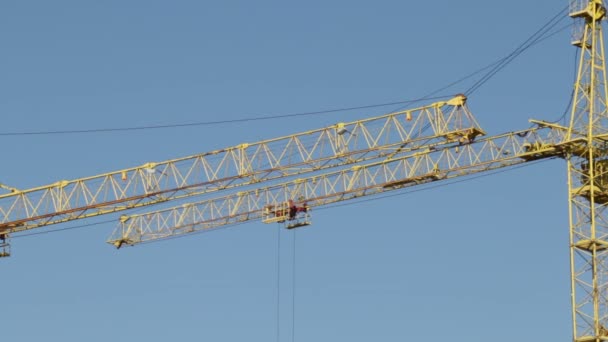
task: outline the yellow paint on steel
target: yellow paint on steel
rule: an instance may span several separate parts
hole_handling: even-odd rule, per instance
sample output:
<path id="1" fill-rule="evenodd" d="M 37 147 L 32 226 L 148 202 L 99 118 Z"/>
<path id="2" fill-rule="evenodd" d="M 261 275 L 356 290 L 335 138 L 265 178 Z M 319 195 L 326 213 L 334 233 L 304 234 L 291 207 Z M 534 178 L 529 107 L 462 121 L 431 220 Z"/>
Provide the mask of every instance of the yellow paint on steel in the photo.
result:
<path id="1" fill-rule="evenodd" d="M 426 106 L 348 123 L 340 123 L 320 129 L 253 143 L 248 143 L 183 158 L 160 162 L 70 181 L 65 180 L 37 188 L 21 190 L 0 184 L 0 188 L 10 192 L 0 195 L 0 256 L 10 255 L 8 234 L 44 226 L 247 185 L 282 179 L 287 181 L 260 187 L 152 213 L 121 217 L 119 227 L 108 241 L 117 247 L 166 238 L 235 223 L 263 218 L 267 222 L 287 220 L 287 201 L 294 200 L 308 208 L 519 164 L 544 158 L 563 157 L 567 158 L 572 317 L 573 342 L 608 342 L 608 162 L 608 92 L 602 24 L 607 13 L 603 0 L 570 0 L 570 16 L 580 24 L 572 41 L 581 50 L 569 127 L 537 121 L 538 128 L 481 139 L 484 133 L 466 107 L 466 97 L 462 95 Z M 271 209 L 281 207 L 280 215 Z M 309 220 L 291 227 L 309 224 Z"/>
<path id="2" fill-rule="evenodd" d="M 573 339 L 576 342 L 592 341 L 597 342 L 608 340 L 608 299 L 605 293 L 608 283 L 608 254 L 606 250 L 608 243 L 608 170 L 606 166 L 608 153 L 605 137 L 608 132 L 608 94 L 603 36 L 601 22 L 605 19 L 606 11 L 602 0 L 573 1 L 571 3 L 570 16 L 577 19 L 581 26 L 577 27 L 579 35 L 574 37 L 573 44 L 581 49 L 571 115 L 567 136 L 568 140 L 577 139 L 580 143 L 568 154 L 568 181 L 571 288 Z"/>
<path id="3" fill-rule="evenodd" d="M 427 145 L 425 149 L 400 157 L 356 166 L 273 185 L 194 203 L 187 206 L 180 206 L 159 211 L 129 216 L 129 220 L 123 220 L 108 241 L 114 245 L 129 245 L 181 235 L 231 224 L 260 219 L 267 223 L 283 222 L 287 220 L 288 210 L 284 205 L 291 200 L 311 208 L 404 188 L 520 164 L 532 160 L 562 156 L 570 144 L 563 142 L 566 131 L 562 129 L 535 128 L 527 130 L 495 136 L 465 143 L 458 142 L 440 145 Z"/>
<path id="4" fill-rule="evenodd" d="M 457 100 L 437 103 L 422 107 L 346 123 L 339 124 L 344 131 L 336 132 L 336 125 L 254 143 L 248 143 L 187 157 L 160 162 L 147 163 L 141 166 L 69 181 L 65 180 L 49 185 L 0 195 L 0 232 L 13 233 L 63 222 L 106 214 L 168 201 L 257 183 L 384 157 L 417 149 L 429 142 L 433 143 L 449 143 L 451 138 L 472 131 L 483 132 L 465 104 L 466 98 L 459 96 Z M 412 121 L 407 122 L 406 113 L 414 116 Z"/>

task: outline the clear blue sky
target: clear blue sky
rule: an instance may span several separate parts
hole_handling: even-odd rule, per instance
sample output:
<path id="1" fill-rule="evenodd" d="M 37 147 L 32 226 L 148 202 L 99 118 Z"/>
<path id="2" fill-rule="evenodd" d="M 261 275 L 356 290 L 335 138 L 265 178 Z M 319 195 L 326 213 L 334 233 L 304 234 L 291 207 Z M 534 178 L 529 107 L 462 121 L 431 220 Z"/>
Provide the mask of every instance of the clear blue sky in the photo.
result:
<path id="1" fill-rule="evenodd" d="M 80 129 L 195 122 L 312 111 L 418 98 L 508 54 L 568 3 L 564 0 L 514 1 L 449 0 L 423 1 L 205 1 L 4 1 L 0 3 L 0 35 L 2 44 L 0 90 L 1 132 Z M 316 212 L 313 226 L 296 231 L 295 341 L 411 341 L 422 340 L 489 341 L 567 341 L 571 338 L 565 162 L 551 161 L 516 170 L 410 195 Z M 103 243 L 116 225 L 110 224 L 13 240 L 13 257 L 0 261 L 0 341 L 277 341 L 277 227 L 254 222 L 236 227 L 118 251 Z M 47 136 L 0 136 L 2 167 L 0 181 L 21 189 L 282 135 L 373 115 L 392 108 L 243 124 L 103 134 Z M 468 101 L 482 127 L 491 135 L 529 127 L 528 118 L 558 119 L 566 107 L 573 82 L 574 54 L 568 29 L 529 50 L 483 86 Z M 282 231 L 280 341 L 292 340 L 291 265 L 293 232 Z M 468 89 L 470 81 L 442 92 L 451 95 Z"/>

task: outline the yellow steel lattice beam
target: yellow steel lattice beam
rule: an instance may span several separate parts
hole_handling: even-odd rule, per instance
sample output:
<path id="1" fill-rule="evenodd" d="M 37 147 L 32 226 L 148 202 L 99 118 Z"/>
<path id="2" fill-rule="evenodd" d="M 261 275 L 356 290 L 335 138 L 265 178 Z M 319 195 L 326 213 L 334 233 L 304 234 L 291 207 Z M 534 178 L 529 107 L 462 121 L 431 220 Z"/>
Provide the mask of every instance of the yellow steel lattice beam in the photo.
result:
<path id="1" fill-rule="evenodd" d="M 430 145 L 414 154 L 363 165 L 358 165 L 341 170 L 247 191 L 154 212 L 122 217 L 119 226 L 108 241 L 118 247 L 127 244 L 131 245 L 148 241 L 161 239 L 246 221 L 260 219 L 269 213 L 268 208 L 280 207 L 290 200 L 297 201 L 299 205 L 310 208 L 398 189 L 519 164 L 529 161 L 563 155 L 564 151 L 571 145 L 563 143 L 565 129 L 534 128 L 528 130 L 491 137 L 465 143 L 436 146 Z"/>
<path id="2" fill-rule="evenodd" d="M 105 214 L 167 201 L 305 173 L 411 151 L 430 142 L 448 142 L 459 139 L 466 139 L 484 134 L 465 104 L 466 98 L 461 95 L 448 101 L 362 120 L 339 124 L 319 129 L 254 143 L 250 143 L 183 158 L 160 162 L 70 181 L 62 181 L 46 186 L 0 195 L 0 233 L 12 233 L 57 223 Z"/>

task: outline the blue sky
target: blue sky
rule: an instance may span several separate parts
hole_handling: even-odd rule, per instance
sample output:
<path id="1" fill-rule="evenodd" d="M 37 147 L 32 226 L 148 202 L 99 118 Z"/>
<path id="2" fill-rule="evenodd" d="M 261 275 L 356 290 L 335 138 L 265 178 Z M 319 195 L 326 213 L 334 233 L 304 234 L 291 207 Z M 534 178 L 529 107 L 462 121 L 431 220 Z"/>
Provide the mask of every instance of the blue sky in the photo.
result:
<path id="1" fill-rule="evenodd" d="M 423 192 L 316 212 L 312 226 L 296 231 L 295 334 L 292 330 L 292 264 L 294 232 L 255 222 L 218 231 L 116 251 L 104 242 L 115 227 L 113 223 L 62 232 L 13 239 L 13 257 L 0 261 L 2 339 L 9 341 L 59 340 L 64 341 L 195 341 L 277 341 L 277 275 L 280 283 L 279 341 L 334 341 L 450 339 L 468 341 L 569 340 L 571 335 L 569 288 L 566 163 L 556 160 Z M 0 35 L 3 47 L 0 107 L 3 113 L 0 132 L 82 129 L 195 122 L 304 112 L 416 99 L 506 55 L 567 5 L 567 1 L 410 1 L 309 1 L 297 3 L 265 1 L 4 1 L 0 3 Z M 395 107 L 241 124 L 130 132 L 72 135 L 0 136 L 3 165 L 0 182 L 22 189 L 263 139 L 379 114 Z M 489 135 L 527 128 L 529 118 L 558 119 L 567 105 L 572 86 L 575 52 L 567 29 L 527 51 L 469 97 L 469 107 Z M 465 83 L 440 93 L 445 96 L 465 91 L 472 83 Z M 279 254 L 282 267 L 276 274 Z"/>

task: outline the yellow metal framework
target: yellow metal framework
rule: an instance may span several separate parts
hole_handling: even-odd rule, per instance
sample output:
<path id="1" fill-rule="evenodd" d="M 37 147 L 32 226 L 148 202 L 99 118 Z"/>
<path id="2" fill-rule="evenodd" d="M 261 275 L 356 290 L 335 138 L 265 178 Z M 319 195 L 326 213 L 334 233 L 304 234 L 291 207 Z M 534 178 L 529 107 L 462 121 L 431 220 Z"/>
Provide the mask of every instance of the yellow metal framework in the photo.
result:
<path id="1" fill-rule="evenodd" d="M 572 304 L 573 338 L 575 342 L 592 342 L 608 341 L 608 164 L 608 141 L 606 137 L 608 126 L 606 71 L 603 37 L 601 23 L 605 19 L 606 11 L 602 0 L 589 0 L 587 1 L 571 1 L 570 15 L 580 23 L 572 43 L 581 50 L 568 135 L 568 139 L 579 139 L 584 141 L 582 148 L 569 154 L 568 162 L 570 241 Z"/>
<path id="2" fill-rule="evenodd" d="M 427 183 L 515 165 L 534 160 L 562 156 L 574 143 L 563 143 L 566 129 L 553 125 L 554 128 L 542 127 L 475 140 L 448 144 L 428 144 L 422 149 L 412 154 L 362 165 L 358 164 L 349 168 L 246 191 L 154 212 L 122 217 L 121 223 L 108 242 L 118 247 L 171 237 L 246 221 L 262 219 L 267 223 L 287 221 L 286 203 L 293 200 L 298 207 L 312 208 Z"/>
<path id="3" fill-rule="evenodd" d="M 65 180 L 49 185 L 21 191 L 12 188 L 9 194 L 0 195 L 0 233 L 12 233 L 83 218 L 91 217 L 173 200 L 306 173 L 378 158 L 383 158 L 408 152 L 430 143 L 447 143 L 461 139 L 470 139 L 484 134 L 466 106 L 466 97 L 460 95 L 452 99 L 417 108 L 352 122 L 344 123 L 274 139 L 232 147 L 183 158 L 156 163 L 148 163 L 142 166 L 69 181 Z"/>
<path id="4" fill-rule="evenodd" d="M 568 181 L 572 317 L 574 342 L 608 342 L 608 93 L 602 25 L 607 16 L 603 0 L 570 0 L 570 15 L 578 23 L 572 43 L 581 50 L 569 127 L 536 121 L 538 127 L 488 138 L 466 107 L 466 98 L 462 96 L 427 106 L 254 143 L 249 143 L 188 157 L 144 165 L 91 177 L 57 183 L 23 191 L 0 184 L 0 188 L 9 193 L 0 195 L 0 257 L 10 255 L 9 234 L 72 220 L 96 216 L 192 196 L 206 196 L 201 201 L 150 213 L 121 217 L 120 223 L 108 242 L 118 247 L 177 236 L 231 224 L 260 219 L 267 223 L 282 222 L 291 228 L 310 224 L 310 209 L 324 205 L 515 165 L 540 159 L 559 157 L 567 159 Z M 207 198 L 214 192 L 226 193 L 230 194 L 215 198 Z"/>

